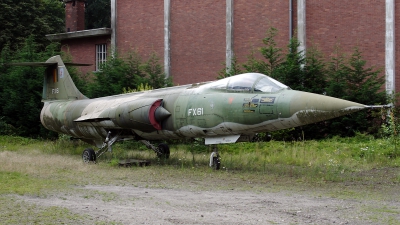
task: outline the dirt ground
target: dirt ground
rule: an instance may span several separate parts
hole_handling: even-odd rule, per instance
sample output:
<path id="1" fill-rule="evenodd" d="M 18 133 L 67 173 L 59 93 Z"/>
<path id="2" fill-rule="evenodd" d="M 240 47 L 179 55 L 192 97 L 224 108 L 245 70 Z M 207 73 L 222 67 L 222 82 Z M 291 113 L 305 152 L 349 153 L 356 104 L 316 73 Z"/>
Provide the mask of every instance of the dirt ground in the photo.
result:
<path id="1" fill-rule="evenodd" d="M 400 203 L 398 199 L 374 200 L 364 200 L 344 199 L 322 196 L 305 190 L 298 193 L 291 191 L 270 191 L 257 192 L 231 190 L 227 191 L 220 190 L 216 191 L 192 191 L 176 189 L 151 188 L 127 186 L 88 186 L 76 187 L 68 193 L 61 193 L 44 197 L 18 196 L 21 201 L 45 207 L 57 206 L 66 208 L 81 215 L 88 215 L 88 224 L 101 222 L 107 224 L 248 224 L 400 224 Z"/>
<path id="2" fill-rule="evenodd" d="M 55 155 L 44 155 L 40 153 L 25 154 L 12 152 L 0 152 L 1 171 L 11 171 L 23 175 L 22 180 L 28 177 L 27 184 L 39 190 L 37 195 L 23 189 L 20 195 L 7 193 L 0 196 L 3 202 L 0 201 L 0 225 L 7 217 L 12 224 L 224 224 L 396 224 L 400 224 L 400 195 L 399 188 L 400 168 L 375 169 L 352 174 L 343 182 L 302 181 L 300 177 L 278 176 L 273 174 L 267 175 L 248 172 L 222 171 L 213 171 L 209 169 L 181 169 L 169 166 L 152 166 L 141 168 L 119 168 L 100 163 L 92 165 L 83 164 L 78 157 Z M 46 188 L 46 184 L 54 185 Z M 61 215 L 58 219 L 53 216 Z"/>

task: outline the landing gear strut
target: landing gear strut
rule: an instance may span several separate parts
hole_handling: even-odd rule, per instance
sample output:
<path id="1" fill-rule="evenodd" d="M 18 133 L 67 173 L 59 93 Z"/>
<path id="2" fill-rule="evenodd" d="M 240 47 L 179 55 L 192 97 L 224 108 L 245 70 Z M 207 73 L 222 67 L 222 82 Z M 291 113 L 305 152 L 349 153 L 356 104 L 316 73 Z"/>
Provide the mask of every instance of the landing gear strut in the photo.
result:
<path id="1" fill-rule="evenodd" d="M 145 144 L 148 149 L 152 149 L 157 155 L 159 158 L 163 158 L 168 159 L 170 155 L 170 150 L 168 145 L 164 143 L 159 144 L 158 147 L 155 146 L 148 141 L 146 140 L 141 140 L 142 143 Z"/>
<path id="2" fill-rule="evenodd" d="M 83 162 L 87 163 L 92 162 L 96 162 L 97 157 L 98 158 L 107 151 L 112 152 L 112 146 L 116 141 L 124 139 L 125 138 L 121 138 L 121 132 L 120 132 L 113 136 L 111 135 L 111 131 L 109 131 L 102 145 L 99 149 L 99 150 L 95 152 L 92 148 L 88 148 L 84 150 L 82 156 Z M 146 140 L 141 140 L 142 143 L 145 144 L 147 148 L 151 149 L 156 153 L 159 158 L 163 158 L 168 159 L 170 155 L 170 150 L 168 145 L 164 143 L 159 144 L 158 147 L 155 146 L 148 141 Z"/>
<path id="3" fill-rule="evenodd" d="M 221 163 L 220 161 L 220 157 L 218 151 L 218 147 L 213 145 L 212 148 L 213 151 L 210 156 L 210 164 L 209 164 L 211 168 L 213 168 L 215 170 L 219 170 L 220 168 Z"/>
<path id="4" fill-rule="evenodd" d="M 97 158 L 98 158 L 107 151 L 111 152 L 112 150 L 112 146 L 120 137 L 120 133 L 118 133 L 114 136 L 111 137 L 111 132 L 109 131 L 106 138 L 103 143 L 99 150 L 95 152 L 92 148 L 88 148 L 83 151 L 82 158 L 84 163 L 88 163 L 93 162 L 95 163 Z"/>

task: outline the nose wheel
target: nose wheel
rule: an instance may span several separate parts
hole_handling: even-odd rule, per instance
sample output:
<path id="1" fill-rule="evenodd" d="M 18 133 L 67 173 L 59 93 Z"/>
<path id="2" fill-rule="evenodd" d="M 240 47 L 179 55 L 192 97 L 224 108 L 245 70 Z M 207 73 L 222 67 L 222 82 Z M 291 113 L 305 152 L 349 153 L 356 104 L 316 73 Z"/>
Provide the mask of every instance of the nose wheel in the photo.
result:
<path id="1" fill-rule="evenodd" d="M 220 161 L 220 157 L 219 155 L 217 146 L 213 146 L 213 151 L 210 156 L 210 162 L 209 166 L 215 170 L 219 170 L 220 168 L 221 163 Z"/>

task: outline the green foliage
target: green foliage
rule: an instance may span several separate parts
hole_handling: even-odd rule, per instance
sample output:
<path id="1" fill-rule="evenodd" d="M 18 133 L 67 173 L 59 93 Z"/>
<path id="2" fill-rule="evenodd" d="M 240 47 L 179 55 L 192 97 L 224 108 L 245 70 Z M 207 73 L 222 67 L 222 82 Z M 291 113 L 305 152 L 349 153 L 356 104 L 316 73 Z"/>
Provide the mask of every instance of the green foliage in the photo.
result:
<path id="1" fill-rule="evenodd" d="M 256 52 L 251 51 L 247 61 L 242 64 L 238 63 L 236 59 L 232 61 L 231 70 L 227 72 L 221 71 L 218 78 L 235 75 L 233 73 L 252 72 L 259 72 L 270 76 L 276 79 L 295 90 L 327 95 L 367 105 L 386 104 L 385 94 L 382 90 L 385 81 L 382 75 L 382 70 L 366 66 L 366 62 L 362 57 L 362 53 L 357 47 L 349 58 L 340 52 L 339 48 L 336 48 L 334 54 L 330 61 L 326 62 L 323 55 L 314 47 L 308 48 L 305 56 L 303 51 L 298 51 L 299 43 L 297 39 L 292 38 L 287 46 L 287 50 L 284 54 L 282 49 L 278 47 L 274 39 L 278 31 L 274 28 L 270 28 L 267 32 L 266 38 L 262 40 L 264 45 L 259 50 L 263 58 L 256 58 Z M 371 111 L 364 110 L 350 115 L 331 120 L 294 129 L 295 130 L 280 132 L 273 136 L 288 138 L 297 139 L 303 136 L 307 139 L 312 138 L 321 138 L 338 135 L 343 136 L 352 136 L 359 132 L 366 132 L 374 134 L 378 132 L 380 124 L 379 118 Z"/>
<path id="2" fill-rule="evenodd" d="M 265 37 L 262 41 L 265 46 L 261 47 L 260 50 L 261 53 L 266 60 L 267 61 L 264 61 L 258 62 L 254 59 L 247 62 L 256 62 L 256 68 L 258 63 L 259 64 L 258 68 L 258 72 L 263 73 L 272 77 L 274 77 L 276 72 L 275 69 L 279 66 L 280 66 L 283 60 L 282 51 L 282 49 L 278 47 L 275 41 L 275 35 L 276 37 L 278 31 L 274 28 L 270 28 L 267 32 L 267 37 Z M 248 67 L 245 63 L 244 67 L 248 70 L 252 67 Z"/>
<path id="3" fill-rule="evenodd" d="M 327 72 L 328 71 L 329 72 L 328 77 L 328 83 L 326 88 L 326 92 L 331 96 L 340 98 L 338 97 L 346 96 L 345 89 L 346 91 L 346 85 L 347 70 L 345 62 L 346 60 L 345 56 L 340 51 L 338 47 L 336 47 L 333 56 L 328 64 Z"/>
<path id="4" fill-rule="evenodd" d="M 360 103 L 369 105 L 378 104 L 383 104 L 386 100 L 386 94 L 381 89 L 385 79 L 380 75 L 382 71 L 381 69 L 375 69 L 372 67 L 366 67 L 366 62 L 362 57 L 362 52 L 356 47 L 353 53 L 346 64 L 344 57 L 340 55 L 333 57 L 328 71 L 329 75 L 327 90 L 327 94 L 331 96 L 345 99 L 351 101 L 356 101 Z"/>
<path id="5" fill-rule="evenodd" d="M 19 49 L 21 45 L 23 45 L 26 37 L 31 36 L 36 43 L 38 48 L 42 50 L 50 43 L 45 36 L 46 34 L 59 33 L 63 31 L 65 26 L 64 20 L 65 16 L 65 13 L 62 1 L 46 0 L 22 0 L 18 1 L 8 0 L 2 0 L 0 3 L 0 49 L 1 51 L 7 44 L 11 50 Z"/>
<path id="6" fill-rule="evenodd" d="M 123 91 L 124 94 L 127 93 L 139 92 L 142 91 L 153 90 L 153 88 L 147 84 L 139 84 L 138 89 L 132 89 L 128 87 L 129 88 L 125 88 L 124 86 Z"/>
<path id="7" fill-rule="evenodd" d="M 6 64 L 10 62 L 32 62 L 45 61 L 50 57 L 59 54 L 59 45 L 56 43 L 49 44 L 43 51 L 36 42 L 34 36 L 29 36 L 26 40 L 24 46 L 17 51 L 14 51 L 7 45 L 2 49 L 0 59 L 0 77 L 2 81 L 0 85 L 0 134 L 5 135 L 17 135 L 28 137 L 56 138 L 57 134 L 46 129 L 41 125 L 39 117 L 41 109 L 43 105 L 41 102 L 43 86 L 43 76 L 44 68 L 40 67 L 12 66 Z M 171 79 L 165 79 L 162 69 L 155 54 L 152 54 L 146 62 L 142 62 L 141 58 L 137 53 L 133 52 L 125 59 L 117 57 L 110 57 L 109 61 L 103 65 L 101 72 L 96 73 L 95 81 L 87 85 L 85 81 L 75 67 L 68 67 L 68 70 L 76 86 L 84 93 L 88 93 L 92 97 L 97 97 L 109 95 L 120 94 L 124 88 L 142 90 L 168 86 L 172 86 Z M 66 53 L 62 53 L 65 62 L 71 62 L 71 56 Z M 53 148 L 59 148 L 57 145 Z"/>
<path id="8" fill-rule="evenodd" d="M 304 70 L 304 76 L 302 82 L 302 90 L 308 92 L 320 94 L 324 94 L 326 87 L 326 72 L 327 74 L 326 64 L 323 60 L 323 56 L 321 52 L 319 52 L 316 48 L 312 47 L 307 50 L 305 61 Z"/>
<path id="9" fill-rule="evenodd" d="M 388 150 L 388 157 L 396 158 L 400 157 L 400 150 L 398 146 L 397 147 L 398 142 L 400 139 L 400 127 L 399 116 L 399 111 L 398 107 L 394 107 L 387 111 L 386 110 L 382 110 L 382 115 L 386 115 L 383 113 L 386 113 L 388 117 L 386 120 L 386 123 L 381 124 L 381 133 L 382 137 L 387 139 L 388 141 L 392 143 L 392 145 Z"/>
<path id="10" fill-rule="evenodd" d="M 95 75 L 94 82 L 88 84 L 88 97 L 93 98 L 106 96 L 111 95 L 119 94 L 126 85 L 130 87 L 134 80 L 135 75 L 127 72 L 131 70 L 122 58 L 116 57 L 108 57 L 107 62 L 101 65 L 101 71 L 94 72 Z M 136 86 L 132 87 L 136 89 Z"/>
<path id="11" fill-rule="evenodd" d="M 259 49 L 259 51 L 266 60 L 260 60 L 255 56 L 257 52 L 252 50 L 245 63 L 239 64 L 236 57 L 233 57 L 229 70 L 227 65 L 225 65 L 226 69 L 221 70 L 218 74 L 219 74 L 218 79 L 235 75 L 242 73 L 249 72 L 256 72 L 265 74 L 272 77 L 277 78 L 275 75 L 276 73 L 276 69 L 280 66 L 283 61 L 282 49 L 278 47 L 275 41 L 275 37 L 277 34 L 277 28 L 270 28 L 267 32 L 267 36 L 263 40 L 264 46 Z"/>
<path id="12" fill-rule="evenodd" d="M 85 23 L 86 29 L 90 29 L 101 28 L 105 27 L 110 28 L 111 26 L 111 4 L 110 0 L 86 0 L 85 5 Z"/>
<path id="13" fill-rule="evenodd" d="M 304 68 L 305 60 L 304 53 L 296 50 L 299 46 L 299 42 L 293 37 L 287 47 L 289 52 L 287 53 L 284 61 L 276 67 L 275 71 L 272 73 L 274 78 L 278 80 L 295 90 L 303 90 L 304 72 Z"/>
<path id="14" fill-rule="evenodd" d="M 2 64 L 0 66 L 1 75 L 0 92 L 0 114 L 2 126 L 8 128 L 1 133 L 35 137 L 41 136 L 45 137 L 53 134 L 42 127 L 40 123 L 39 117 L 42 106 L 41 102 L 43 85 L 43 75 L 44 69 L 40 67 L 28 67 L 10 66 Z M 20 62 L 22 61 L 27 62 L 46 61 L 50 56 L 54 55 L 58 46 L 57 44 L 51 44 L 46 47 L 45 51 L 40 52 L 39 47 L 34 40 L 34 36 L 29 36 L 26 40 L 24 46 L 13 55 L 8 47 L 4 48 L 2 52 L 0 62 L 6 63 L 14 60 Z"/>
<path id="15" fill-rule="evenodd" d="M 95 77 L 94 82 L 88 84 L 88 94 L 90 98 L 119 94 L 124 91 L 135 90 L 141 90 L 140 86 L 146 84 L 153 88 L 161 88 L 173 85 L 170 77 L 166 79 L 162 67 L 159 63 L 159 59 L 154 53 L 150 55 L 149 59 L 147 61 L 143 62 L 140 55 L 136 52 L 130 52 L 126 58 L 119 57 L 117 56 L 109 57 L 108 61 L 101 66 L 101 71 L 95 72 Z"/>
<path id="16" fill-rule="evenodd" d="M 384 84 L 384 77 L 380 76 L 382 71 L 382 70 L 371 67 L 366 67 L 366 61 L 362 58 L 362 54 L 358 48 L 356 48 L 350 58 L 346 60 L 343 56 L 336 53 L 336 56 L 332 58 L 328 72 L 327 95 L 367 105 L 384 104 L 386 103 L 386 93 L 381 89 Z M 348 136 L 352 136 L 357 132 L 362 132 L 377 133 L 378 131 L 380 122 L 379 117 L 375 117 L 372 111 L 363 110 L 359 112 L 355 113 L 329 121 L 330 125 L 330 133 L 334 135 Z"/>
<path id="17" fill-rule="evenodd" d="M 243 73 L 242 72 L 241 68 L 240 70 L 241 65 L 237 63 L 237 58 L 235 57 L 232 58 L 231 67 L 228 68 L 226 65 L 227 64 L 224 64 L 226 68 L 221 69 L 218 73 L 217 79 L 221 79 L 235 75 Z"/>
<path id="18" fill-rule="evenodd" d="M 144 74 L 145 81 L 140 84 L 147 83 L 152 87 L 156 88 L 161 88 L 165 87 L 172 86 L 172 81 L 171 77 L 166 78 L 163 70 L 163 66 L 159 63 L 159 59 L 157 55 L 153 52 L 150 56 L 148 60 L 142 65 L 142 70 Z"/>
<path id="19" fill-rule="evenodd" d="M 222 169 L 228 171 L 245 171 L 269 174 L 274 174 L 275 176 L 296 177 L 309 180 L 339 181 L 347 178 L 344 176 L 353 176 L 355 172 L 390 167 L 398 167 L 400 163 L 400 158 L 394 155 L 392 139 L 384 138 L 378 139 L 368 135 L 357 133 L 355 137 L 349 138 L 334 137 L 318 141 L 298 141 L 294 140 L 284 141 L 271 141 L 267 143 L 260 142 L 252 143 L 240 143 L 219 145 L 219 150 L 222 160 Z M 115 144 L 112 154 L 107 153 L 97 160 L 99 164 L 105 163 L 112 166 L 118 165 L 119 160 L 128 158 L 143 159 L 150 161 L 152 166 L 159 165 L 170 165 L 180 169 L 208 168 L 210 150 L 212 149 L 198 142 L 186 144 L 170 144 L 171 155 L 169 160 L 161 161 L 151 150 L 145 149 L 144 145 L 134 142 L 124 142 Z M 14 137 L 6 137 L 0 136 L 0 147 L 5 146 L 5 151 L 26 149 L 38 149 L 37 146 L 41 146 L 41 151 L 47 154 L 80 155 L 85 146 L 63 138 L 55 142 L 31 140 Z M 52 151 L 52 144 L 60 147 Z"/>

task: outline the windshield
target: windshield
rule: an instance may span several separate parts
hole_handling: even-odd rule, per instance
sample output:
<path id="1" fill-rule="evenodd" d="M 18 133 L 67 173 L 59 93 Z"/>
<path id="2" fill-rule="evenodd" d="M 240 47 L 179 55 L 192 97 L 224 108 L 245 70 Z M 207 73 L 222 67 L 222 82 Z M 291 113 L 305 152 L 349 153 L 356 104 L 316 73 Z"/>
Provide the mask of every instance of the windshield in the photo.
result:
<path id="1" fill-rule="evenodd" d="M 247 73 L 243 74 L 237 75 L 229 77 L 204 85 L 204 88 L 208 88 L 216 90 L 220 90 L 230 92 L 262 92 L 269 93 L 276 92 L 282 89 L 288 89 L 288 86 L 285 85 L 274 79 L 262 74 L 258 73 Z"/>
<path id="2" fill-rule="evenodd" d="M 242 76 L 246 74 L 242 74 L 242 75 L 232 76 L 229 80 L 227 89 L 231 91 L 249 92 L 252 91 L 252 86 L 253 88 L 254 83 L 258 78 L 258 76 L 255 76 L 251 74 L 247 74 L 247 75 L 248 76 Z"/>
<path id="3" fill-rule="evenodd" d="M 271 78 L 266 76 L 267 77 L 260 79 L 256 85 L 255 84 L 254 91 L 257 92 L 265 92 L 267 93 L 276 92 L 282 89 L 286 89 L 289 87 Z"/>

